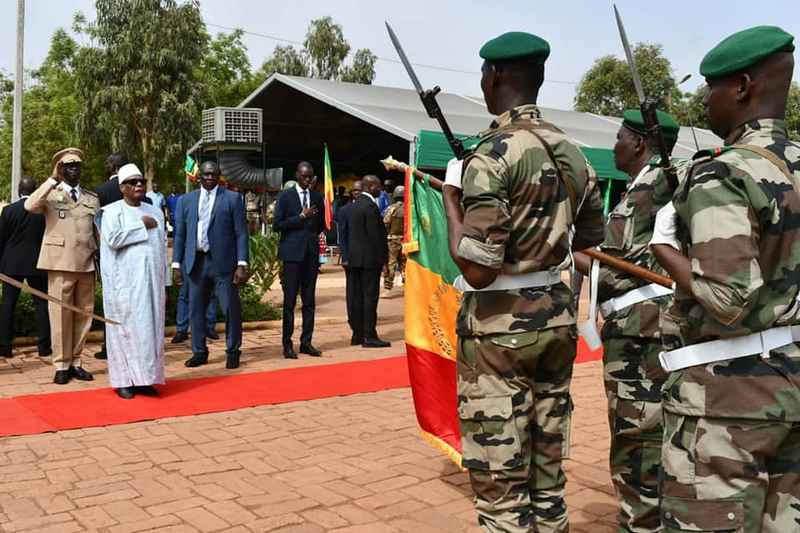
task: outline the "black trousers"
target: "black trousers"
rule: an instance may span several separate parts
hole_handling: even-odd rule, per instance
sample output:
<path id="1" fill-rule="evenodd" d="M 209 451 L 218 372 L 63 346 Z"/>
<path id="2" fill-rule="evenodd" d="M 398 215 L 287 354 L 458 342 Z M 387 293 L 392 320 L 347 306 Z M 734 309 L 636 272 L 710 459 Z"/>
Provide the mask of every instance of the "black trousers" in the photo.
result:
<path id="1" fill-rule="evenodd" d="M 355 296 L 354 292 L 355 284 L 352 279 L 353 273 L 349 266 L 344 266 L 346 278 L 346 306 L 348 323 L 352 332 L 352 336 L 362 340 L 363 336 L 363 324 L 357 323 L 354 319 L 354 304 Z"/>
<path id="2" fill-rule="evenodd" d="M 0 355 L 10 355 L 12 342 L 14 335 L 13 326 L 15 308 L 19 298 L 21 290 L 8 284 L 2 283 L 2 302 L 0 302 Z M 48 301 L 35 297 L 33 298 L 36 314 L 36 323 L 38 338 L 37 346 L 40 355 L 46 354 L 51 348 L 51 338 L 48 308 Z M 19 282 L 26 280 L 30 287 L 47 293 L 47 275 L 42 276 L 10 276 Z"/>
<path id="3" fill-rule="evenodd" d="M 312 259 L 299 262 L 283 262 L 281 282 L 283 290 L 282 344 L 285 349 L 293 347 L 292 338 L 294 330 L 294 314 L 298 293 L 302 303 L 302 330 L 300 339 L 301 345 L 310 344 L 312 340 L 315 316 L 315 296 L 316 284 L 319 268 L 317 257 Z"/>
<path id="4" fill-rule="evenodd" d="M 376 338 L 377 309 L 378 303 L 382 268 L 358 268 L 350 267 L 350 285 L 352 285 L 352 319 L 354 327 L 358 328 L 354 333 L 361 333 L 364 338 Z"/>

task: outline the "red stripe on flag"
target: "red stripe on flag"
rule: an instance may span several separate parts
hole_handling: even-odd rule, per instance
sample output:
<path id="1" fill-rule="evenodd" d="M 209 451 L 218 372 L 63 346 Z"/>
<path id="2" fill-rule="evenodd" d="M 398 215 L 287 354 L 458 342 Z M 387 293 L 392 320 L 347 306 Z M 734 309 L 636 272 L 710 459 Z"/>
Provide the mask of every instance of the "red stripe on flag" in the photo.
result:
<path id="1" fill-rule="evenodd" d="M 459 424 L 457 411 L 456 365 L 454 361 L 423 349 L 416 348 L 406 343 L 409 374 L 417 419 L 422 430 L 439 438 L 460 453 L 461 447 Z"/>

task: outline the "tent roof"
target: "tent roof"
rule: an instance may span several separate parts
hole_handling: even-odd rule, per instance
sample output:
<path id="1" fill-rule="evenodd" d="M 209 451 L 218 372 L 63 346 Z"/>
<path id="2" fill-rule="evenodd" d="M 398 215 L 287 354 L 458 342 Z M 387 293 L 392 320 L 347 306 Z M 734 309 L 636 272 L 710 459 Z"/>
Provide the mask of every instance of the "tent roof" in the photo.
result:
<path id="1" fill-rule="evenodd" d="M 239 107 L 255 106 L 260 95 L 272 84 L 282 84 L 329 105 L 410 142 L 414 140 L 421 130 L 439 130 L 438 124 L 427 116 L 416 93 L 412 90 L 273 74 L 257 89 L 242 102 Z M 612 148 L 622 119 L 585 113 L 547 108 L 541 108 L 544 118 L 560 127 L 575 142 L 582 147 Z M 482 98 L 442 92 L 437 99 L 453 131 L 461 134 L 472 135 L 486 128 L 494 118 L 487 112 Z M 691 129 L 683 126 L 674 153 L 678 157 L 689 157 L 696 151 Z M 719 146 L 721 141 L 707 129 L 694 128 L 700 149 Z"/>

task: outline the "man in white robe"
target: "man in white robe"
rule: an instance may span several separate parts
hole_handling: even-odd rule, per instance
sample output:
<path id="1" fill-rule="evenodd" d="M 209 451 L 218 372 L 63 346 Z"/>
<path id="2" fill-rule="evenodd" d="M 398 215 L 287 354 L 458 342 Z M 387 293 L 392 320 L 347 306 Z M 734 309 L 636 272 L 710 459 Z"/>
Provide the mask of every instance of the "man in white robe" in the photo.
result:
<path id="1" fill-rule="evenodd" d="M 101 255 L 104 311 L 106 316 L 121 324 L 107 326 L 107 352 L 110 384 L 121 398 L 130 399 L 137 393 L 153 395 L 157 391 L 151 386 L 165 382 L 164 363 L 165 288 L 167 267 L 165 221 L 161 211 L 144 202 L 146 183 L 136 165 L 128 164 L 119 169 L 119 182 L 123 199 L 103 207 L 101 222 Z"/>

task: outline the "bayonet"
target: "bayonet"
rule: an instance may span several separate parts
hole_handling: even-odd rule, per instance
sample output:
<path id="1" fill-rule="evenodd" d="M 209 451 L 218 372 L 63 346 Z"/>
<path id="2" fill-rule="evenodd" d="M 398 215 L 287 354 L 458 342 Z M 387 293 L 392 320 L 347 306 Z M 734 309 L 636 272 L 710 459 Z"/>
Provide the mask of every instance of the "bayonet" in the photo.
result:
<path id="1" fill-rule="evenodd" d="M 641 111 L 648 135 L 659 152 L 660 160 L 660 165 L 664 170 L 670 189 L 674 191 L 678 185 L 678 180 L 657 117 L 657 101 L 645 95 L 633 53 L 620 15 L 615 4 L 613 7 L 620 36 L 639 102 Z"/>
<path id="2" fill-rule="evenodd" d="M 449 126 L 435 97 L 441 92 L 440 86 L 436 86 L 432 89 L 428 90 L 424 90 L 416 74 L 395 33 L 387 21 L 385 24 L 391 40 L 411 80 L 413 85 L 423 104 L 429 117 L 437 121 L 451 148 L 457 159 L 463 159 L 465 152 L 462 142 L 456 138 Z"/>

